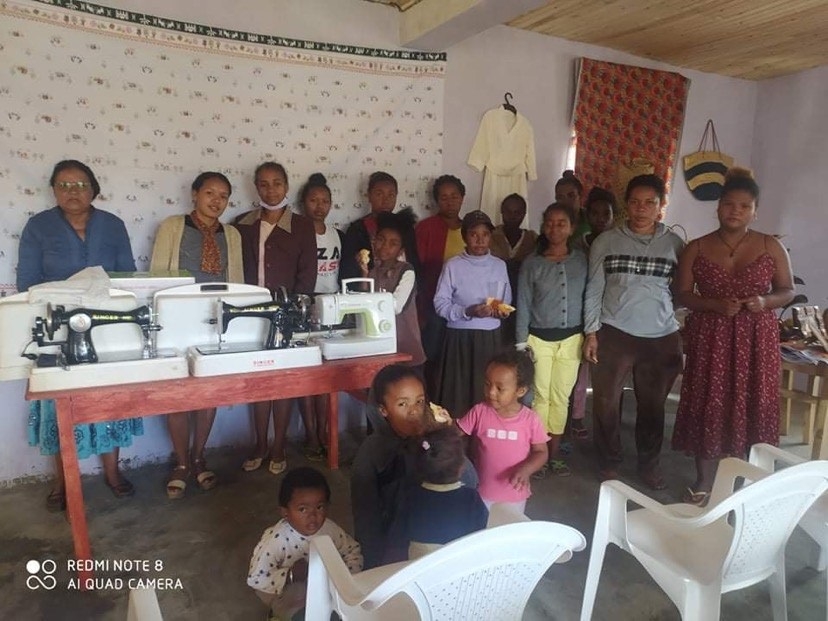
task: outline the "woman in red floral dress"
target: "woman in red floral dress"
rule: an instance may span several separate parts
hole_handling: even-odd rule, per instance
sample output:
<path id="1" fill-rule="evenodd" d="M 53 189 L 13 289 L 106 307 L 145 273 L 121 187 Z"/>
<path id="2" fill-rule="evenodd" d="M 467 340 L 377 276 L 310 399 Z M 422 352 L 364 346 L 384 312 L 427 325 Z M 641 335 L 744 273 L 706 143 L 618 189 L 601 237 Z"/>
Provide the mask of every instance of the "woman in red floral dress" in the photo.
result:
<path id="1" fill-rule="evenodd" d="M 701 505 L 707 503 L 720 458 L 732 455 L 744 457 L 752 444 L 763 442 L 778 444 L 780 356 L 778 327 L 774 309 L 783 306 L 793 298 L 793 279 L 788 253 L 776 238 L 748 228 L 755 218 L 759 189 L 748 170 L 732 168 L 727 174 L 717 211 L 720 226 L 717 230 L 691 242 L 680 257 L 674 288 L 677 304 L 692 311 L 686 326 L 686 362 L 672 446 L 696 457 L 697 481 L 684 494 L 683 501 Z"/>

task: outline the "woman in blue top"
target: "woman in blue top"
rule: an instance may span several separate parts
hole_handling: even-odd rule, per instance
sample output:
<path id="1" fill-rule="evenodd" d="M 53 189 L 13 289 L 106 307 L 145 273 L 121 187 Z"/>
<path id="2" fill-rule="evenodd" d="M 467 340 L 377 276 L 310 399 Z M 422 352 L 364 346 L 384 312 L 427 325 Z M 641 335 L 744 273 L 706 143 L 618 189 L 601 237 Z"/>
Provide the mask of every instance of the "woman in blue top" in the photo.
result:
<path id="1" fill-rule="evenodd" d="M 38 283 L 63 280 L 87 267 L 100 265 L 107 271 L 135 271 L 135 265 L 127 232 L 123 221 L 113 214 L 97 209 L 91 203 L 100 193 L 100 186 L 91 169 L 80 161 L 64 160 L 55 165 L 50 181 L 58 206 L 32 216 L 24 228 L 20 238 L 16 288 L 21 292 Z M 142 422 L 139 418 L 112 422 L 76 425 L 74 432 L 79 459 L 94 454 L 101 455 L 106 482 L 116 497 L 130 496 L 135 492 L 132 484 L 121 476 L 118 467 L 118 448 L 131 445 L 132 436 L 143 434 Z M 57 476 L 54 487 L 46 501 L 49 511 L 62 511 L 66 505 L 62 463 L 59 452 L 57 421 L 53 400 L 30 403 L 29 428 L 29 442 L 31 446 L 39 445 L 43 455 L 55 455 Z"/>

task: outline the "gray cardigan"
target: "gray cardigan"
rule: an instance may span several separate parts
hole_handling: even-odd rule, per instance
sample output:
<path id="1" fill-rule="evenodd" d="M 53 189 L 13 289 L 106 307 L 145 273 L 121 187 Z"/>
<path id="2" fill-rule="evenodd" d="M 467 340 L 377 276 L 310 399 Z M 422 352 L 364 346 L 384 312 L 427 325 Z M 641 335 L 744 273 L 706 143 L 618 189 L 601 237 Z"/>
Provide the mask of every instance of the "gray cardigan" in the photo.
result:
<path id="1" fill-rule="evenodd" d="M 583 302 L 588 270 L 586 255 L 579 249 L 573 249 L 564 261 L 554 262 L 536 253 L 524 260 L 519 273 L 516 307 L 516 342 L 523 343 L 528 338 L 529 327 L 540 328 L 573 328 L 583 325 Z"/>

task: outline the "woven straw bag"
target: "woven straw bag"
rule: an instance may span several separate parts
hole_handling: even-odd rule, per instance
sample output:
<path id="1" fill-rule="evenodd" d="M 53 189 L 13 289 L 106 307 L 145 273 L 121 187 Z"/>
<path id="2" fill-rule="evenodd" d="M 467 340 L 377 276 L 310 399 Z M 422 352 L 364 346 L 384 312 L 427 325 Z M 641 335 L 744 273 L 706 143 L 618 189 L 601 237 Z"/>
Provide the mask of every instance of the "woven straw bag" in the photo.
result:
<path id="1" fill-rule="evenodd" d="M 726 171 L 733 165 L 734 161 L 732 157 L 721 152 L 712 118 L 706 124 L 704 132 L 698 150 L 683 157 L 683 166 L 685 179 L 689 190 L 696 199 L 702 201 L 715 201 L 720 197 Z M 708 151 L 708 141 L 713 149 Z"/>

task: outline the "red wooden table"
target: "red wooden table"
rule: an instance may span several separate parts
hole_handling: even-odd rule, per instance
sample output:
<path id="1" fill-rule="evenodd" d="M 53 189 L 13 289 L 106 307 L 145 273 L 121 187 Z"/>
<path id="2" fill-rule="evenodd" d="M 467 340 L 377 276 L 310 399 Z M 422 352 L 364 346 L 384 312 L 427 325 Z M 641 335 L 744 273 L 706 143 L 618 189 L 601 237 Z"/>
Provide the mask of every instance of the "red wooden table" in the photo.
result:
<path id="1" fill-rule="evenodd" d="M 25 398 L 31 400 L 54 399 L 56 407 L 61 454 L 65 479 L 68 516 L 71 524 L 76 560 L 92 559 L 80 477 L 79 463 L 73 430 L 75 424 L 112 421 L 129 418 L 296 397 L 314 394 L 329 393 L 328 426 L 329 433 L 328 464 L 331 469 L 338 468 L 338 392 L 368 388 L 377 372 L 386 365 L 410 360 L 409 354 L 392 354 L 324 362 L 318 366 L 263 372 L 205 377 L 195 377 L 130 384 L 37 392 L 28 390 Z M 93 572 L 79 571 L 81 586 Z"/>

